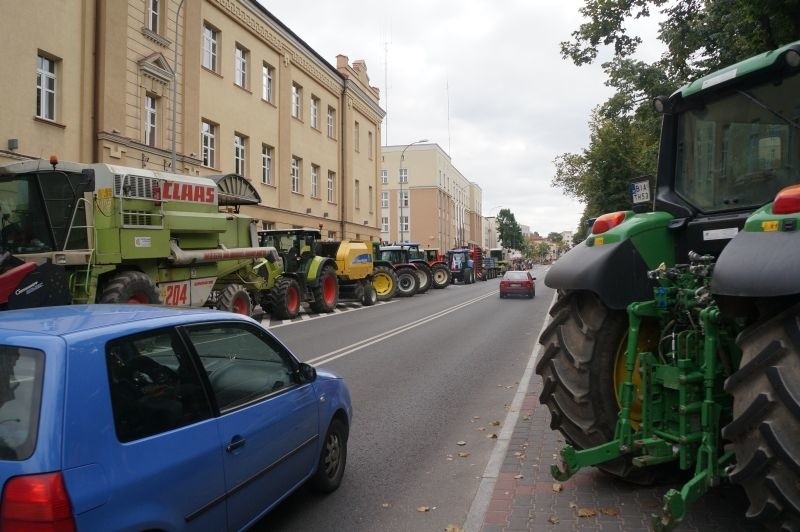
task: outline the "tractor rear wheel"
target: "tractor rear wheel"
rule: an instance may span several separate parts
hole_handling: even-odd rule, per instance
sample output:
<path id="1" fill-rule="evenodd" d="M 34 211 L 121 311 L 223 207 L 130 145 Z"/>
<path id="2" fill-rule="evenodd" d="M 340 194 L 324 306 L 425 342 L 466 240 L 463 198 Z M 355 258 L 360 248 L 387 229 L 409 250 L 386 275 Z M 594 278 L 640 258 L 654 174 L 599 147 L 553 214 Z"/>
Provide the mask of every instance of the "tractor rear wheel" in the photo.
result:
<path id="1" fill-rule="evenodd" d="M 282 319 L 293 319 L 299 314 L 301 297 L 299 285 L 296 280 L 290 277 L 279 277 L 276 282 L 270 293 L 270 303 L 269 305 L 271 313 L 275 318 Z"/>
<path id="2" fill-rule="evenodd" d="M 138 271 L 125 271 L 115 274 L 105 286 L 98 300 L 98 303 L 117 303 L 140 304 L 160 304 L 159 296 L 154 283 L 150 277 L 143 273 Z"/>
<path id="3" fill-rule="evenodd" d="M 725 383 L 725 390 L 733 395 L 733 420 L 722 430 L 722 436 L 731 441 L 736 457 L 736 467 L 729 474 L 730 480 L 744 488 L 750 503 L 746 516 L 760 522 L 767 529 L 798 530 L 800 525 L 800 441 L 797 436 L 800 426 L 800 366 L 797 361 L 800 356 L 800 304 L 744 330 L 737 340 L 743 356 L 739 368 Z"/>
<path id="4" fill-rule="evenodd" d="M 474 282 L 474 274 L 472 269 L 470 268 L 465 268 L 463 276 L 463 280 L 464 284 L 473 284 Z"/>
<path id="5" fill-rule="evenodd" d="M 381 301 L 387 301 L 393 298 L 397 292 L 399 282 L 397 272 L 393 269 L 387 266 L 375 266 L 373 275 L 372 284 L 376 291 L 378 300 Z"/>
<path id="6" fill-rule="evenodd" d="M 252 316 L 253 306 L 249 294 L 241 285 L 236 284 L 232 284 L 225 287 L 221 292 L 218 299 L 216 307 L 217 309 L 244 315 L 248 316 Z"/>
<path id="7" fill-rule="evenodd" d="M 398 279 L 397 297 L 410 297 L 416 294 L 419 286 L 419 279 L 415 269 L 410 268 L 400 268 L 397 273 Z"/>
<path id="8" fill-rule="evenodd" d="M 437 264 L 432 267 L 432 282 L 433 288 L 438 289 L 446 288 L 451 282 L 451 277 L 450 270 L 445 266 L 441 264 Z"/>
<path id="9" fill-rule="evenodd" d="M 421 262 L 414 262 L 415 266 L 417 266 L 417 275 L 419 279 L 419 285 L 416 293 L 421 294 L 427 292 L 431 288 L 432 284 L 432 271 L 428 264 Z"/>
<path id="10" fill-rule="evenodd" d="M 320 313 L 329 313 L 334 311 L 338 303 L 339 295 L 339 288 L 335 268 L 329 264 L 323 267 L 319 275 L 319 280 L 316 286 L 312 288 L 314 299 L 310 304 L 311 309 L 315 312 Z"/>
<path id="11" fill-rule="evenodd" d="M 536 373 L 542 377 L 543 387 L 539 400 L 549 409 L 551 416 L 550 427 L 561 432 L 569 444 L 580 450 L 597 446 L 613 439 L 619 411 L 619 404 L 616 391 L 621 366 L 623 370 L 628 328 L 627 312 L 609 309 L 594 293 L 583 291 L 560 292 L 550 311 L 552 319 L 543 332 L 539 340 L 544 350 L 536 366 Z M 633 482 L 645 484 L 654 481 L 658 470 L 652 468 L 634 468 L 628 458 L 624 457 L 598 465 L 600 469 Z M 633 405 L 632 418 L 641 412 Z M 646 334 L 642 340 L 652 341 Z"/>

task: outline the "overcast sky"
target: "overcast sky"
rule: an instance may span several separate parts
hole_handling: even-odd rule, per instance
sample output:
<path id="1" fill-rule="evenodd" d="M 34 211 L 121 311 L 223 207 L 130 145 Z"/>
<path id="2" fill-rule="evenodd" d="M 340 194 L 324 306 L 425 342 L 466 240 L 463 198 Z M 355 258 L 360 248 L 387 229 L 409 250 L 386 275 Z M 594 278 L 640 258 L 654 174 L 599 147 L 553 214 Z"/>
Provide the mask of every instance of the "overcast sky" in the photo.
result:
<path id="1" fill-rule="evenodd" d="M 564 152 L 576 153 L 588 146 L 590 111 L 612 94 L 598 64 L 578 68 L 560 56 L 559 43 L 569 39 L 582 20 L 578 12 L 583 0 L 337 0 L 260 0 L 264 6 L 332 65 L 337 54 L 365 60 L 371 85 L 380 88 L 382 109 L 386 110 L 381 141 L 385 145 L 404 145 L 423 138 L 436 143 L 451 156 L 453 165 L 469 180 L 479 185 L 483 192 L 483 216 L 495 215 L 502 207 L 510 209 L 518 222 L 545 236 L 552 231 L 575 230 L 584 207 L 550 185 L 555 172 L 554 159 Z M 636 24 L 635 29 L 649 45 L 645 53 L 655 53 L 655 23 Z"/>

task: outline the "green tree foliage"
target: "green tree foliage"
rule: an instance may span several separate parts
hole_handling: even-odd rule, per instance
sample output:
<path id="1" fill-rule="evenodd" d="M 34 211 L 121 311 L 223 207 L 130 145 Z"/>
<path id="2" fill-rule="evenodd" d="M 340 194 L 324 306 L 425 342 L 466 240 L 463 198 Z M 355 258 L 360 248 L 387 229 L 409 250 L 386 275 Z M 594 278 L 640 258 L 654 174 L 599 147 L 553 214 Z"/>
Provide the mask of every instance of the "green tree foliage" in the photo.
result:
<path id="1" fill-rule="evenodd" d="M 571 35 L 572 39 L 561 43 L 562 56 L 578 65 L 590 64 L 597 59 L 601 47 L 607 47 L 614 51 L 613 58 L 602 64 L 608 85 L 616 89 L 616 93 L 596 109 L 590 120 L 591 137 L 589 147 L 577 154 L 567 152 L 555 158 L 556 172 L 551 184 L 584 203 L 585 207 L 580 226 L 575 235 L 575 242 L 583 239 L 587 232 L 585 222 L 603 213 L 630 208 L 628 185 L 630 179 L 639 175 L 655 173 L 660 118 L 649 107 L 654 96 L 669 94 L 687 82 L 716 69 L 800 38 L 800 0 L 586 0 L 580 11 L 586 20 Z M 656 9 L 664 16 L 658 36 L 668 49 L 660 59 L 650 64 L 631 58 L 643 41 L 625 30 L 630 20 L 651 16 Z"/>
<path id="2" fill-rule="evenodd" d="M 502 243 L 503 247 L 517 249 L 522 249 L 525 242 L 519 225 L 510 209 L 504 208 L 498 212 L 496 219 L 496 226 L 498 234 L 498 238 Z"/>

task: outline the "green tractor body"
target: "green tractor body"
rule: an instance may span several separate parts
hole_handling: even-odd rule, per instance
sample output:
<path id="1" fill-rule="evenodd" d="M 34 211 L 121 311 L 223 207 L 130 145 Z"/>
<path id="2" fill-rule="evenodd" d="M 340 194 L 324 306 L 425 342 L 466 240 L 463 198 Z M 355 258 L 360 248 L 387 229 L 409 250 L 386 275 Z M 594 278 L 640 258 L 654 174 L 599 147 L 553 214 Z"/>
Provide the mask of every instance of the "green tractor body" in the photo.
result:
<path id="1" fill-rule="evenodd" d="M 540 341 L 545 347 L 535 369 L 544 381 L 540 401 L 551 411 L 551 427 L 560 430 L 568 441 L 553 476 L 565 480 L 582 467 L 590 465 L 635 482 L 652 482 L 670 468 L 686 471 L 689 479 L 680 490 L 670 490 L 653 524 L 656 529 L 670 529 L 683 519 L 690 504 L 718 483 L 729 480 L 743 487 L 751 503 L 746 516 L 770 527 L 800 528 L 800 363 L 800 278 L 794 269 L 800 258 L 800 45 L 800 41 L 718 71 L 688 85 L 655 103 L 663 115 L 657 177 L 632 180 L 633 210 L 602 215 L 593 222 L 592 233 L 551 267 L 544 282 L 559 291 Z"/>
<path id="2" fill-rule="evenodd" d="M 339 286 L 336 272 L 337 266 L 335 260 L 317 253 L 317 245 L 321 239 L 321 232 L 315 229 L 300 228 L 281 230 L 264 230 L 258 231 L 260 245 L 267 248 L 275 248 L 282 260 L 283 268 L 269 293 L 268 311 L 276 317 L 283 319 L 291 319 L 298 315 L 301 302 L 307 302 L 314 312 L 329 313 L 334 311 L 339 300 Z"/>
<path id="3" fill-rule="evenodd" d="M 159 303 L 175 306 L 208 306 L 250 315 L 270 281 L 268 273 L 278 258 L 274 249 L 258 247 L 254 221 L 238 212 L 238 205 L 260 203 L 257 192 L 242 178 L 233 174 L 207 177 L 187 176 L 102 164 L 82 164 L 35 160 L 0 165 L 0 274 L 0 307 L 9 309 L 73 303 Z"/>

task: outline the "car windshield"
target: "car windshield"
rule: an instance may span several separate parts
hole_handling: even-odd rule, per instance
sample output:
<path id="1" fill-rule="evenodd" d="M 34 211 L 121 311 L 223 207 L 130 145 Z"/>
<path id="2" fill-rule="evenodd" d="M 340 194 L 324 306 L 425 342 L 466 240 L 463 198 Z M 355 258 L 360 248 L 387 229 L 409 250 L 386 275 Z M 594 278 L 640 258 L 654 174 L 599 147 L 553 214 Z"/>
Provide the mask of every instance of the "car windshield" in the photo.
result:
<path id="1" fill-rule="evenodd" d="M 528 276 L 527 272 L 523 271 L 509 271 L 504 274 L 504 279 L 509 280 L 527 280 Z"/>
<path id="2" fill-rule="evenodd" d="M 798 181 L 798 165 L 800 161 L 800 110 L 796 96 L 800 90 L 800 75 L 795 75 L 778 84 L 770 82 L 743 90 L 735 90 L 720 99 L 696 106 L 682 113 L 678 119 L 676 182 L 676 191 L 695 207 L 704 212 L 710 212 L 759 206 L 772 200 L 779 190 Z"/>
<path id="3" fill-rule="evenodd" d="M 24 460 L 30 457 L 33 452 L 36 443 L 43 379 L 44 353 L 38 350 L 4 345 L 0 345 L 0 460 Z"/>

